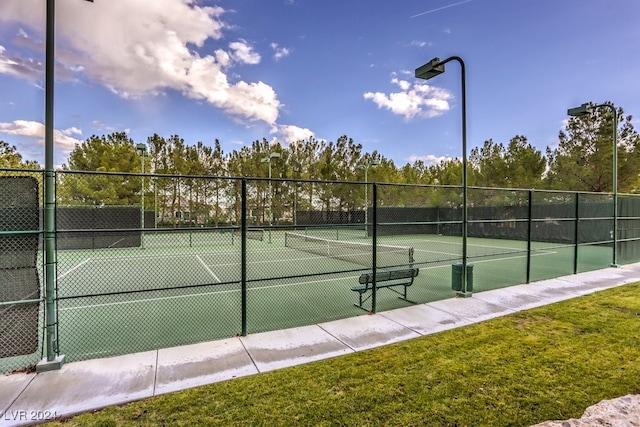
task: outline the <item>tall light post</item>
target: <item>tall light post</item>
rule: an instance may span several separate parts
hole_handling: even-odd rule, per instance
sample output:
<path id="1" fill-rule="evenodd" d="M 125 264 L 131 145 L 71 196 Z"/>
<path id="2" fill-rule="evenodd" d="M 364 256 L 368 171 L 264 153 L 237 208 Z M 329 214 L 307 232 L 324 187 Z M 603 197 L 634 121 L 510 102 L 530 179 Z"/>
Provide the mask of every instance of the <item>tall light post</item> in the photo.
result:
<path id="1" fill-rule="evenodd" d="M 612 185 L 614 210 L 613 215 L 613 244 L 612 267 L 617 267 L 617 224 L 618 210 L 617 195 L 618 191 L 617 187 L 618 179 L 617 154 L 617 140 L 618 114 L 616 108 L 609 104 L 604 104 L 592 105 L 588 103 L 584 103 L 578 107 L 571 108 L 567 110 L 567 114 L 572 117 L 579 117 L 592 114 L 594 109 L 603 107 L 611 110 L 613 114 L 613 134 L 612 139 L 613 147 L 613 181 Z"/>
<path id="2" fill-rule="evenodd" d="M 467 233 L 468 227 L 467 204 L 467 144 L 466 105 L 466 88 L 465 65 L 463 60 L 458 56 L 452 56 L 442 61 L 436 57 L 415 70 L 415 77 L 421 79 L 428 80 L 445 72 L 445 64 L 451 61 L 456 61 L 460 64 L 461 70 L 461 99 L 462 121 L 462 154 L 463 158 L 462 163 L 462 202 L 463 206 L 462 213 L 462 238 L 463 242 L 462 249 L 462 296 L 471 296 L 467 291 Z"/>
<path id="3" fill-rule="evenodd" d="M 366 228 L 368 225 L 368 169 L 373 166 L 380 165 L 379 161 L 374 159 L 370 159 L 366 164 L 355 166 L 359 169 L 363 169 L 365 172 L 365 217 L 364 222 Z"/>
<path id="4" fill-rule="evenodd" d="M 46 0 L 45 79 L 45 149 L 44 216 L 43 220 L 44 230 L 45 285 L 45 320 L 46 336 L 45 341 L 47 356 L 45 361 L 36 367 L 36 371 L 44 371 L 58 369 L 64 364 L 64 356 L 58 356 L 57 327 L 57 320 L 55 303 L 57 284 L 56 270 L 55 233 L 56 226 L 55 221 L 55 187 L 54 164 L 54 92 L 55 70 L 55 0 Z M 92 2 L 94 0 L 84 0 Z"/>
<path id="5" fill-rule="evenodd" d="M 151 179 L 153 180 L 154 194 L 154 228 L 157 228 L 158 208 L 158 196 L 157 179 L 159 179 L 155 176 Z"/>
<path id="6" fill-rule="evenodd" d="M 272 225 L 273 219 L 273 208 L 272 187 L 271 179 L 272 177 L 272 171 L 271 167 L 272 159 L 280 158 L 281 157 L 280 153 L 276 152 L 272 152 L 269 156 L 261 159 L 261 163 L 268 163 L 269 192 L 270 206 L 269 225 Z"/>
<path id="7" fill-rule="evenodd" d="M 141 246 L 144 250 L 144 233 L 145 223 L 144 219 L 145 201 L 145 179 L 144 175 L 145 171 L 145 157 L 147 153 L 147 147 L 145 143 L 140 143 L 136 145 L 136 150 L 141 158 L 141 174 L 142 172 L 141 181 L 141 212 L 140 217 L 141 239 Z"/>

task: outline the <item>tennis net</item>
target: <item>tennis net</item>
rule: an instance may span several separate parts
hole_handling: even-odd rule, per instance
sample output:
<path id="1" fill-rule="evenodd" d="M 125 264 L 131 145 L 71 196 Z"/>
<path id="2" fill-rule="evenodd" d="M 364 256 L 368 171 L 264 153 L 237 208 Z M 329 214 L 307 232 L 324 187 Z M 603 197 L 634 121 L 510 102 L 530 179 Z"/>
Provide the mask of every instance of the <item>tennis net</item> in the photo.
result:
<path id="1" fill-rule="evenodd" d="M 264 237 L 265 231 L 264 229 L 247 229 L 246 231 L 246 235 L 247 239 L 251 240 L 264 241 Z M 241 231 L 239 230 L 235 230 L 234 234 L 234 238 L 241 238 Z"/>
<path id="2" fill-rule="evenodd" d="M 339 241 L 290 232 L 285 232 L 285 246 L 294 249 L 306 252 L 346 261 L 355 264 L 370 267 L 372 266 L 372 259 L 373 245 L 367 243 Z M 411 265 L 414 261 L 413 256 L 414 248 L 408 247 L 389 245 L 377 245 L 376 267 L 381 268 L 397 267 Z"/>

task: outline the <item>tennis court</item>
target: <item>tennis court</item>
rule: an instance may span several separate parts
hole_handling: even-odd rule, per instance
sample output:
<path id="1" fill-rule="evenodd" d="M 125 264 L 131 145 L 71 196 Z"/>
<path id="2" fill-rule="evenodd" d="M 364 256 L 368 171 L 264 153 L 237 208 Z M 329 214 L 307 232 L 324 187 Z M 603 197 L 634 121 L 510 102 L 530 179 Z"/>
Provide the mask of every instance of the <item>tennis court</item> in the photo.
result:
<path id="1" fill-rule="evenodd" d="M 145 235 L 143 247 L 73 251 L 60 251 L 58 258 L 58 314 L 61 352 L 71 360 L 113 355 L 216 339 L 237 335 L 242 331 L 241 247 L 238 239 L 225 232 L 193 233 L 180 232 L 167 235 Z M 291 231 L 272 230 L 261 240 L 247 239 L 247 299 L 246 324 L 249 333 L 279 329 L 361 315 L 363 311 L 354 306 L 358 295 L 351 290 L 361 273 L 370 270 L 372 244 L 363 232 L 326 229 L 292 233 L 304 237 L 307 232 L 313 248 L 285 242 L 292 236 Z M 411 300 L 420 303 L 453 297 L 451 286 L 451 265 L 460 261 L 462 250 L 460 239 L 450 236 L 419 235 L 415 236 L 388 236 L 379 238 L 378 267 L 397 267 L 399 262 L 410 263 L 408 247 L 413 255 L 413 264 L 421 270 L 408 292 Z M 527 242 L 469 238 L 468 245 L 469 262 L 474 265 L 474 292 L 526 282 Z M 531 254 L 532 271 L 538 271 L 539 276 L 565 274 L 574 254 L 573 246 L 535 244 Z M 386 310 L 410 305 L 391 292 L 382 289 L 377 291 L 377 311 Z M 587 248 L 594 260 L 605 259 L 611 249 L 596 246 Z M 331 253 L 321 255 L 328 243 L 333 248 Z M 319 234 L 342 240 L 313 237 Z M 399 251 L 387 254 L 385 248 Z"/>
<path id="2" fill-rule="evenodd" d="M 620 198 L 620 217 L 614 220 L 608 195 L 501 189 L 471 189 L 469 196 L 467 239 L 463 239 L 459 188 L 433 186 L 347 182 L 323 182 L 250 178 L 174 177 L 157 175 L 143 198 L 128 200 L 126 204 L 80 203 L 64 192 L 57 195 L 54 263 L 45 266 L 40 191 L 34 187 L 27 215 L 6 209 L 3 242 L 6 253 L 20 253 L 25 265 L 14 262 L 4 266 L 6 281 L 22 292 L 28 285 L 41 292 L 34 298 L 0 294 L 3 313 L 15 313 L 1 338 L 16 351 L 0 359 L 2 372 L 33 366 L 42 357 L 45 347 L 73 361 L 122 354 L 225 338 L 237 335 L 304 326 L 443 299 L 457 296 L 451 285 L 460 277 L 464 241 L 473 293 L 607 267 L 614 256 L 613 224 L 617 224 L 620 261 L 629 262 L 640 257 L 640 198 Z M 374 267 L 378 280 L 411 282 L 411 286 L 377 289 L 375 298 L 367 290 L 361 308 L 357 288 Z M 128 184 L 136 175 L 65 172 L 57 174 L 61 181 L 90 183 L 103 178 Z M 1 193 L 11 202 L 17 192 L 9 187 L 17 180 L 13 171 Z M 45 312 L 45 286 L 55 286 L 52 310 Z M 42 181 L 41 171 L 25 172 L 31 185 Z M 15 281 L 15 269 L 25 267 L 24 281 Z M 392 273 L 411 271 L 411 278 L 392 278 Z M 406 302 L 391 290 L 406 290 Z M 53 314 L 52 323 L 44 317 Z"/>

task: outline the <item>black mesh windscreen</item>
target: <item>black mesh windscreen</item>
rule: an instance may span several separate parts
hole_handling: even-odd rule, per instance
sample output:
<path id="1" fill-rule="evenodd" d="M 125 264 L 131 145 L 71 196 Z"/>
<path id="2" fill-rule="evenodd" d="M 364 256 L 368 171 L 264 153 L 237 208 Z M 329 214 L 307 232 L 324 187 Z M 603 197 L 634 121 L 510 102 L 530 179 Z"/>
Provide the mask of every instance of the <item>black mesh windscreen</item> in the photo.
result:
<path id="1" fill-rule="evenodd" d="M 4 232 L 0 236 L 0 303 L 17 302 L 27 300 L 38 300 L 40 296 L 40 286 L 37 268 L 37 257 L 39 242 L 39 221 L 38 182 L 34 177 L 14 176 L 2 176 L 0 180 L 0 231 Z M 38 324 L 39 302 L 28 303 L 0 305 L 0 357 L 7 357 L 31 354 L 38 350 Z"/>

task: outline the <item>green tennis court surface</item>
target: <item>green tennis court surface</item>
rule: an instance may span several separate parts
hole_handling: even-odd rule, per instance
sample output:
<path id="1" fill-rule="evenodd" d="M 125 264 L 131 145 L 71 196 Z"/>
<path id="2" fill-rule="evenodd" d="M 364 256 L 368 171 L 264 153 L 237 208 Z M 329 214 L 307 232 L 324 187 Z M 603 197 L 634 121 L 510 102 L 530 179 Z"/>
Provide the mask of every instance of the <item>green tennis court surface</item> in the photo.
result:
<path id="1" fill-rule="evenodd" d="M 173 233 L 169 236 L 145 235 L 143 248 L 58 251 L 58 277 L 60 352 L 73 360 L 142 351 L 240 335 L 242 328 L 241 286 L 241 245 L 231 233 Z M 281 329 L 360 315 L 362 311 L 353 305 L 358 295 L 351 290 L 361 273 L 371 269 L 363 260 L 371 256 L 371 244 L 360 234 L 336 235 L 344 244 L 341 248 L 349 256 L 338 256 L 334 253 L 322 254 L 322 250 L 285 246 L 285 231 L 270 231 L 268 237 L 247 240 L 247 333 Z M 422 303 L 453 297 L 455 293 L 451 289 L 451 265 L 461 261 L 462 243 L 460 238 L 434 235 L 379 237 L 379 263 L 410 262 L 408 247 L 413 257 L 413 265 L 421 270 L 407 294 L 411 300 Z M 474 293 L 526 282 L 527 252 L 526 242 L 468 238 L 469 263 L 473 264 Z M 573 273 L 574 247 L 533 242 L 531 260 L 531 281 Z M 611 247 L 579 246 L 580 271 L 604 268 L 611 257 Z M 392 292 L 382 289 L 377 291 L 377 312 L 409 305 Z M 398 248 L 401 255 L 384 253 L 383 247 Z M 334 231 L 328 231 L 327 239 L 334 241 Z"/>

